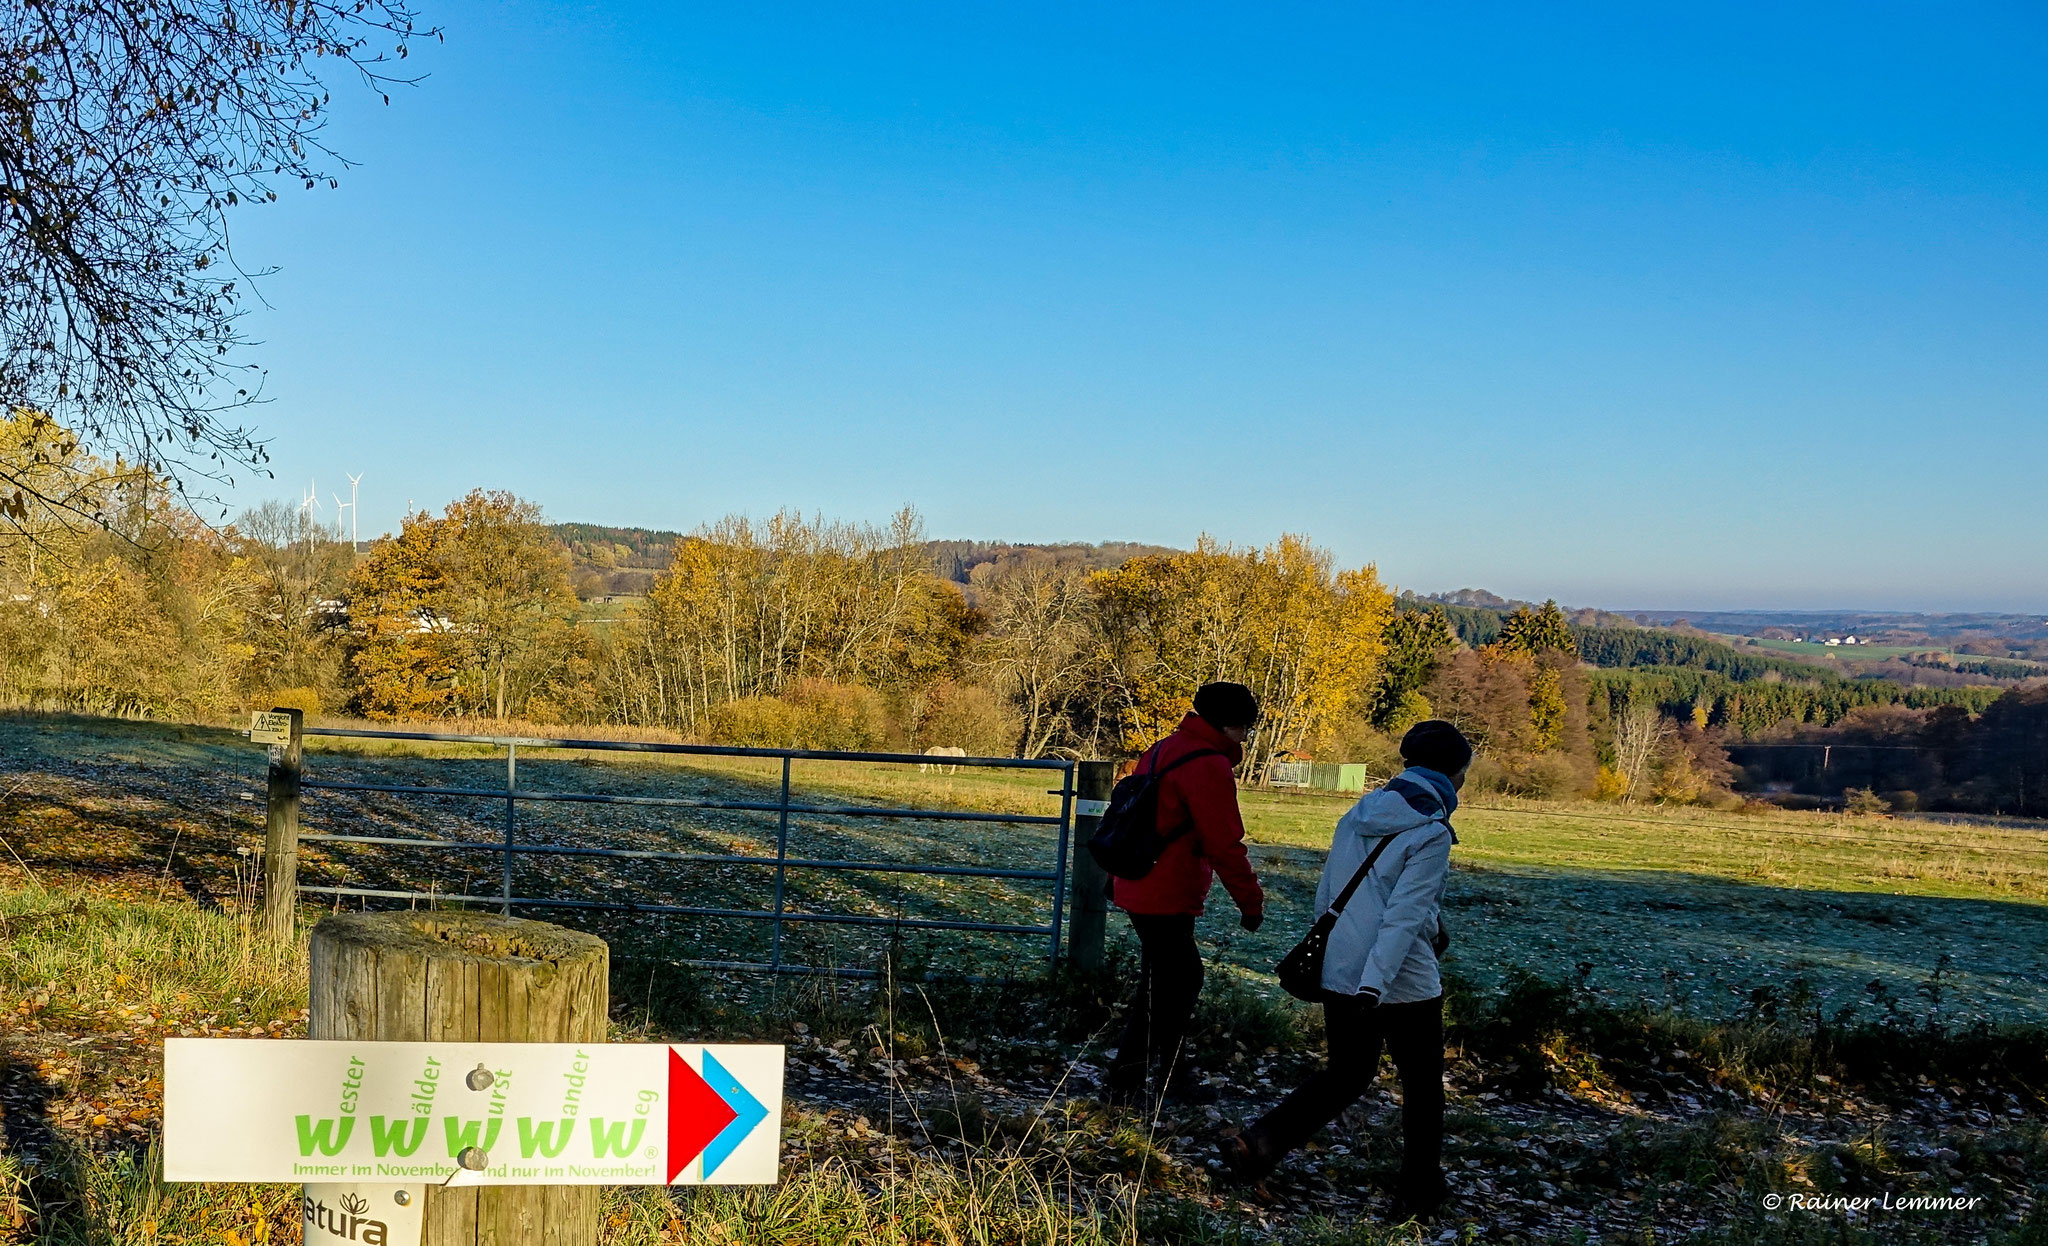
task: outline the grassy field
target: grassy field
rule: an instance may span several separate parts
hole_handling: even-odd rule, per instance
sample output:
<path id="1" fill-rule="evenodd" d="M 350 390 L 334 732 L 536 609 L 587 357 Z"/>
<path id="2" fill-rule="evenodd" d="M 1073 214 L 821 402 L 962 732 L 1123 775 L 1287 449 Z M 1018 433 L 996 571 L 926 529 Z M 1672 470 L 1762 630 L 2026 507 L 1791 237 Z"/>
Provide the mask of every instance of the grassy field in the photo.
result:
<path id="1" fill-rule="evenodd" d="M 1586 971 L 1594 988 L 1717 1016 L 1740 1010 L 1758 989 L 1798 978 L 1835 1006 L 1872 1005 L 1871 982 L 1884 983 L 1886 996 L 1929 1004 L 1925 986 L 1939 973 L 1946 1016 L 2048 1020 L 2048 1003 L 2034 985 L 2048 968 L 2048 835 L 2031 830 L 1953 826 L 1927 820 L 1510 802 L 1483 798 L 1462 808 L 1447 905 L 1462 946 L 1453 955 L 1460 972 L 1488 982 L 1515 968 L 1554 977 Z M 1248 821 L 1272 872 L 1307 890 L 1343 800 L 1253 792 L 1245 798 Z"/>
<path id="2" fill-rule="evenodd" d="M 1757 647 L 1789 655 L 1803 660 L 1825 662 L 1846 658 L 1878 660 L 1928 652 L 1951 652 L 1948 648 L 1931 644 L 1907 646 L 1863 644 L 1830 646 L 1818 643 L 1732 635 L 1719 635 L 1715 637 L 1741 648 Z"/>
<path id="3" fill-rule="evenodd" d="M 2048 974 L 2048 833 L 1899 817 L 1521 802 L 1478 797 L 1462 809 L 1448 904 L 1458 941 L 1451 964 L 1486 985 L 1516 971 L 1584 979 L 1590 989 L 1721 1016 L 1742 1010 L 1756 991 L 1798 978 L 1835 1006 L 1935 1006 L 1948 1018 L 2048 1019 L 2048 1003 L 2034 985 Z M 228 731 L 84 720 L 37 720 L 0 728 L 0 763 L 63 766 L 190 810 L 192 839 L 174 853 L 180 822 L 124 823 L 120 803 L 101 796 L 18 805 L 10 814 L 17 850 L 48 855 L 70 827 L 106 840 L 98 852 L 161 891 L 183 871 L 232 872 L 235 848 L 259 843 L 262 754 Z M 1266 971 L 1305 924 L 1322 853 L 1346 798 L 1249 790 L 1241 797 L 1257 863 L 1273 894 L 1271 922 L 1255 936 L 1239 931 L 1220 892 L 1201 930 L 1213 953 L 1261 991 L 1272 988 Z M 787 885 L 791 910 L 1042 925 L 1051 919 L 1051 887 L 1039 881 L 790 870 Z M 1057 847 L 1049 828 L 805 816 L 792 819 L 790 856 L 1049 869 Z M 1057 813 L 1056 774 L 799 762 L 792 773 L 795 801 Z M 773 856 L 774 814 L 557 804 L 520 807 L 521 842 Z M 773 801 L 780 788 L 776 762 L 550 751 L 520 757 L 520 787 Z M 561 857 L 521 859 L 515 887 L 520 895 L 604 896 L 721 908 L 763 909 L 774 871 L 762 866 L 692 866 Z M 503 801 L 314 792 L 306 798 L 306 829 L 487 842 L 498 836 Z M 459 894 L 496 894 L 498 854 L 308 845 L 306 881 Z M 504 784 L 502 750 L 314 739 L 308 777 L 487 788 Z M 719 917 L 615 922 L 607 931 L 628 955 L 655 955 L 683 940 L 707 959 L 751 958 L 766 952 L 767 924 Z M 947 932 L 900 935 L 897 949 L 930 961 L 990 965 L 1043 958 L 1043 939 Z M 868 964 L 888 934 L 844 927 L 790 925 L 784 952 L 797 963 Z"/>
<path id="4" fill-rule="evenodd" d="M 1214 960 L 1199 1027 L 1200 1059 L 1222 1078 L 1223 1102 L 1140 1122 L 1090 1101 L 1121 979 L 1044 979 L 1042 940 L 791 926 L 790 958 L 832 964 L 975 967 L 987 984 L 934 983 L 899 998 L 830 983 L 688 973 L 672 961 L 761 954 L 763 922 L 536 913 L 600 929 L 613 943 L 615 1036 L 767 1037 L 790 1043 L 792 1088 L 785 1184 L 771 1192 L 611 1195 L 606 1246 L 692 1241 L 1157 1242 L 1185 1246 L 1502 1242 L 1796 1246 L 1971 1242 L 2039 1246 L 2048 1080 L 2041 979 L 2048 974 L 2048 836 L 2017 825 L 1476 799 L 1464 808 L 1450 889 L 1453 1218 L 1443 1229 L 1369 1228 L 1397 1154 L 1392 1097 L 1382 1090 L 1254 1202 L 1214 1189 L 1203 1168 L 1214 1129 L 1267 1103 L 1313 1059 L 1317 1017 L 1278 994 L 1269 967 L 1302 928 L 1340 797 L 1248 791 L 1242 801 L 1273 918 L 1256 936 L 1242 932 L 1220 897 L 1199 928 Z M 130 1243 L 295 1241 L 286 1190 L 214 1193 L 154 1181 L 159 1041 L 171 1032 L 285 1038 L 303 1033 L 303 954 L 253 937 L 251 847 L 260 842 L 262 754 L 228 730 L 25 716 L 0 728 L 0 1242 Z M 521 807 L 521 841 L 755 855 L 773 851 L 775 817 L 758 812 L 561 804 Z M 1047 828 L 801 815 L 792 824 L 791 855 L 1048 866 L 1056 844 Z M 791 871 L 792 909 L 1038 923 L 1052 908 L 1044 882 Z M 1054 813 L 1049 775 L 799 763 L 792 777 L 797 801 Z M 541 753 L 520 757 L 521 788 L 760 800 L 780 790 L 772 762 Z M 555 858 L 521 862 L 518 890 L 760 909 L 773 874 L 762 867 Z M 502 800 L 310 792 L 306 827 L 488 843 L 498 832 Z M 314 778 L 492 787 L 505 781 L 502 752 L 352 741 L 316 743 L 307 770 Z M 496 887 L 496 855 L 307 844 L 305 878 L 480 893 Z M 1966 1222 L 1858 1223 L 1760 1215 L 1755 1191 L 1947 1191 L 1983 1191 L 1988 1211 Z"/>

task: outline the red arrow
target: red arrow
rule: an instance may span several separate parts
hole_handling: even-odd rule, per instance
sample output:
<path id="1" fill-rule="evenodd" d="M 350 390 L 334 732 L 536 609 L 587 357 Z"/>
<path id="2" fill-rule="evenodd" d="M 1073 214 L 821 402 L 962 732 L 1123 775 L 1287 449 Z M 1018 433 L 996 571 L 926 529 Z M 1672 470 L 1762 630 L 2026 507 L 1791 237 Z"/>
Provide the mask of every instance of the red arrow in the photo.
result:
<path id="1" fill-rule="evenodd" d="M 736 1113 L 671 1046 L 669 1063 L 668 1182 L 674 1183 L 683 1170 L 736 1118 Z"/>

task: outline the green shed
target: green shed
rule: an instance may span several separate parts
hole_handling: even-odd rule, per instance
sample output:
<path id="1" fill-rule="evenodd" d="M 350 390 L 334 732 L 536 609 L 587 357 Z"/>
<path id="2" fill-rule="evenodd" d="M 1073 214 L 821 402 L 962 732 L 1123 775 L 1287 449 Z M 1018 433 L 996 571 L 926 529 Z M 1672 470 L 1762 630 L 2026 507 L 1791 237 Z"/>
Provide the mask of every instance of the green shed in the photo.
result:
<path id="1" fill-rule="evenodd" d="M 1316 790 L 1331 791 L 1343 793 L 1358 793 L 1363 791 L 1368 780 L 1368 768 L 1365 764 L 1343 763 L 1315 763 L 1312 768 L 1310 786 Z"/>

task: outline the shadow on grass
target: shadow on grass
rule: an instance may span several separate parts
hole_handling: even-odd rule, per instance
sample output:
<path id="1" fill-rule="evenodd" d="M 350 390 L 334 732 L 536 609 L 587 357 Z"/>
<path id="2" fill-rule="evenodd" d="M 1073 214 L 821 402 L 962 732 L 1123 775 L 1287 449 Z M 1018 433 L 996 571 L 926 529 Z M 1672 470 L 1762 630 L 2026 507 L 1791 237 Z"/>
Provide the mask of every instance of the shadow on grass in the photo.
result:
<path id="1" fill-rule="evenodd" d="M 2048 906 L 2033 903 L 1791 888 L 1682 873 L 1513 869 L 1458 865 L 1455 858 L 1444 909 L 1454 940 L 1445 968 L 1492 990 L 1517 972 L 1580 981 L 1586 990 L 1614 1004 L 1641 1002 L 1715 1019 L 1743 1015 L 1755 992 L 1803 979 L 1821 1006 L 1872 1018 L 1902 1010 L 1958 1025 L 1980 1020 L 2048 1023 L 2048 997 L 2036 985 L 2048 975 Z M 1268 984 L 1273 965 L 1307 926 L 1323 854 L 1300 849 L 1262 849 L 1254 857 L 1268 889 L 1267 923 L 1255 936 L 1239 931 L 1227 905 L 1213 905 L 1198 929 L 1214 960 L 1238 966 Z"/>
<path id="2" fill-rule="evenodd" d="M 95 880 L 134 896 L 172 888 L 211 908 L 223 904 L 229 877 L 262 842 L 263 754 L 229 730 L 60 715 L 9 715 L 0 734 L 0 753 L 17 762 L 24 780 L 0 799 L 0 828 L 29 869 L 56 877 Z M 1045 957 L 1046 936 L 917 931 L 894 923 L 930 920 L 1043 926 L 1054 916 L 1050 882 L 791 867 L 781 881 L 787 911 L 867 917 L 866 926 L 790 922 L 782 937 L 784 960 L 830 967 L 871 967 L 882 954 L 908 944 L 927 960 L 949 959 L 964 970 Z M 458 846 L 431 849 L 305 841 L 301 849 L 301 883 L 494 899 L 502 887 L 503 799 L 311 791 L 301 811 L 305 831 L 435 840 Z M 570 848 L 773 858 L 782 830 L 775 812 L 522 801 L 516 818 L 519 842 Z M 778 884 L 774 866 L 534 854 L 514 858 L 515 896 L 768 913 Z M 853 818 L 798 814 L 789 819 L 789 857 L 1007 869 L 1051 869 L 1058 846 L 1052 828 L 967 822 Z M 675 764 L 555 756 L 520 759 L 521 788 L 767 804 L 780 797 L 777 778 Z M 522 914 L 593 930 L 640 956 L 716 960 L 766 960 L 772 940 L 768 923 L 758 918 L 604 913 L 534 906 Z M 503 759 L 453 749 L 445 756 L 319 751 L 308 758 L 308 778 L 488 789 L 505 783 Z M 892 801 L 846 797 L 826 778 L 823 790 L 795 792 L 797 803 L 889 805 Z M 396 907 L 407 900 L 307 897 L 319 907 Z"/>

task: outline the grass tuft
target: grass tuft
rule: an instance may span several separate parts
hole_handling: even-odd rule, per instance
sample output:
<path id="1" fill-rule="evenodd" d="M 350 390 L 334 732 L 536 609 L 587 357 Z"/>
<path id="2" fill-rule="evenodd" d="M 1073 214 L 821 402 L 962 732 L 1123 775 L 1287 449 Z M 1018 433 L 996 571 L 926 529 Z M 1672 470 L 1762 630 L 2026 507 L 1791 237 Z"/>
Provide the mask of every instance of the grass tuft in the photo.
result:
<path id="1" fill-rule="evenodd" d="M 0 939 L 8 954 L 0 960 L 0 986 L 18 1013 L 48 1022 L 102 1029 L 121 1024 L 164 1030 L 181 1023 L 254 1026 L 297 1017 L 305 1005 L 307 971 L 303 944 L 281 945 L 262 935 L 258 910 L 251 904 L 233 905 L 227 913 L 210 912 L 185 903 L 140 901 L 119 903 L 62 891 L 0 891 Z"/>

